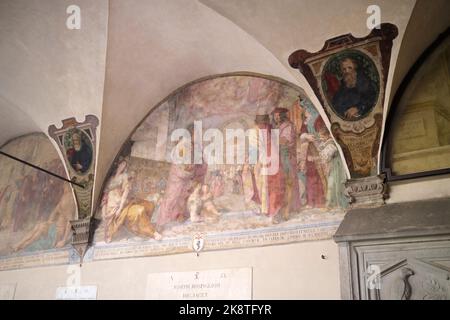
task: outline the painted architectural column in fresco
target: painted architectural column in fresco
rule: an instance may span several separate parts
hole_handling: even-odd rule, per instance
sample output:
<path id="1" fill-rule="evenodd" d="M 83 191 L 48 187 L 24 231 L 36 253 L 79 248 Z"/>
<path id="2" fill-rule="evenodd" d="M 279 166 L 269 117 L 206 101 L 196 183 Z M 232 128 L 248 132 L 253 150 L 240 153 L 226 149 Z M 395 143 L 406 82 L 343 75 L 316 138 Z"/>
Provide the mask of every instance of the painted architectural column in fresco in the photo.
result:
<path id="1" fill-rule="evenodd" d="M 324 47 L 316 53 L 311 53 L 304 50 L 299 50 L 291 54 L 288 61 L 292 67 L 299 69 L 311 86 L 322 104 L 331 123 L 331 130 L 336 140 L 342 148 L 349 170 L 352 179 L 351 184 L 358 183 L 356 179 L 376 176 L 378 172 L 378 153 L 380 142 L 384 105 L 385 90 L 393 39 L 397 37 L 398 31 L 395 25 L 385 23 L 381 25 L 379 29 L 373 29 L 368 36 L 361 38 L 356 38 L 349 34 L 343 35 L 326 41 Z M 358 195 L 354 192 L 362 188 L 356 187 L 347 190 L 352 196 L 353 201 L 357 204 Z M 376 180 L 383 179 L 380 175 Z"/>

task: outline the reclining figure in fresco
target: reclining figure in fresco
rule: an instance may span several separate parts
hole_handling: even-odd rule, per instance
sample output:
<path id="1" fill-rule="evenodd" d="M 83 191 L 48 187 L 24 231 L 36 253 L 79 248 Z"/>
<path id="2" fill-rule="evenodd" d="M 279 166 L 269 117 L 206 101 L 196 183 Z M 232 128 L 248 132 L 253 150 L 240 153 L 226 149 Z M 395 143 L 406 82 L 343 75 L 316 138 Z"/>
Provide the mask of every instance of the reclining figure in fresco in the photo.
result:
<path id="1" fill-rule="evenodd" d="M 113 217 L 105 227 L 106 242 L 111 242 L 113 237 L 117 232 L 121 226 L 125 226 L 127 230 L 136 235 L 143 238 L 153 238 L 160 241 L 163 237 L 157 232 L 155 226 L 151 221 L 152 215 L 156 206 L 155 203 L 140 199 L 138 200 L 133 200 L 117 215 Z"/>
<path id="2" fill-rule="evenodd" d="M 157 204 L 155 202 L 139 199 L 129 201 L 128 197 L 130 190 L 129 178 L 127 172 L 128 163 L 126 159 L 120 160 L 115 174 L 111 177 L 107 186 L 106 186 L 102 202 L 102 214 L 104 222 L 105 238 L 105 242 L 111 242 L 113 237 L 118 231 L 121 226 L 125 226 L 130 232 L 140 237 L 147 238 L 154 238 L 159 241 L 162 237 L 157 231 L 151 220 Z"/>

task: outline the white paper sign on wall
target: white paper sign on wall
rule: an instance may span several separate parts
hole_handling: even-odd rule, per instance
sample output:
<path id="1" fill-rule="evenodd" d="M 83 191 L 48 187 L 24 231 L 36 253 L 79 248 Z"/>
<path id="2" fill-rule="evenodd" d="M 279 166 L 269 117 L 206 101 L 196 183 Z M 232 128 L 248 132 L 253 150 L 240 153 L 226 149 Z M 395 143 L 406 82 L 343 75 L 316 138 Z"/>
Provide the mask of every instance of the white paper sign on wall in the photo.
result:
<path id="1" fill-rule="evenodd" d="M 252 299 L 252 268 L 234 268 L 230 269 L 205 270 L 201 271 L 178 272 L 150 273 L 147 278 L 146 299 L 181 300 L 208 300 L 212 299 L 229 300 L 248 300 Z"/>
<path id="2" fill-rule="evenodd" d="M 56 300 L 97 300 L 97 286 L 72 286 L 70 287 L 58 287 L 56 291 Z"/>

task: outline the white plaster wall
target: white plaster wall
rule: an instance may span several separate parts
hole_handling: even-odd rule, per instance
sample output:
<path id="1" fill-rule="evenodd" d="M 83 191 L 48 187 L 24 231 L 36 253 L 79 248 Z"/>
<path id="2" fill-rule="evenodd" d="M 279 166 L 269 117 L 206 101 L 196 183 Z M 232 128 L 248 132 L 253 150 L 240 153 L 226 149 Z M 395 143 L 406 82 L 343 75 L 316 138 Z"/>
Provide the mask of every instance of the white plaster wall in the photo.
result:
<path id="1" fill-rule="evenodd" d="M 390 198 L 386 200 L 386 203 L 393 203 L 411 201 L 415 201 L 439 198 L 446 198 L 450 197 L 450 175 L 441 175 L 443 176 L 430 177 L 389 183 L 389 193 Z"/>
<path id="2" fill-rule="evenodd" d="M 224 251 L 202 252 L 198 258 L 194 253 L 166 256 L 104 261 L 84 264 L 81 270 L 81 285 L 96 285 L 98 289 L 98 299 L 145 299 L 147 280 L 147 274 L 157 272 L 186 271 L 243 267 L 253 267 L 253 299 L 340 299 L 339 282 L 338 252 L 336 244 L 332 240 L 320 241 L 256 248 L 228 250 Z M 16 283 L 15 299 L 55 299 L 56 287 L 65 286 L 68 277 L 67 266 L 52 266 L 47 267 L 7 271 L 0 272 L 0 285 Z M 321 259 L 322 253 L 328 259 Z"/>
<path id="3" fill-rule="evenodd" d="M 78 121 L 84 121 L 85 115 L 94 113 L 101 121 L 105 70 L 108 12 L 108 0 L 93 1 L 83 0 L 75 1 L 81 11 L 81 28 L 77 30 L 69 30 L 66 26 L 66 19 L 70 16 L 65 12 L 68 6 L 75 3 L 70 0 L 42 0 L 38 1 L 16 0 L 0 0 L 0 116 L 0 145 L 8 140 L 30 132 L 41 131 L 46 133 L 50 124 L 61 126 L 61 120 L 71 117 L 76 117 Z M 17 120 L 18 126 L 13 126 Z"/>

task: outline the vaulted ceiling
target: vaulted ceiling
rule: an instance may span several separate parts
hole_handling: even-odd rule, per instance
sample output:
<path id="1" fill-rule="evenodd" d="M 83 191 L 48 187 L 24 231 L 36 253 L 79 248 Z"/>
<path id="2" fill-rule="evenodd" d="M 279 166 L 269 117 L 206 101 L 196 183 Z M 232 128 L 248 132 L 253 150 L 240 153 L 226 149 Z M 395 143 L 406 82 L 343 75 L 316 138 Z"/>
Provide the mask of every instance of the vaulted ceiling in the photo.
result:
<path id="1" fill-rule="evenodd" d="M 325 40 L 346 33 L 359 37 L 367 35 L 367 6 L 377 3 L 381 10 L 381 21 L 396 24 L 400 34 L 394 42 L 385 101 L 390 101 L 404 76 L 419 55 L 450 23 L 450 1 L 444 0 L 387 0 L 381 1 L 359 0 L 226 0 L 109 0 L 42 0 L 38 1 L 18 0 L 2 0 L 0 4 L 0 145 L 11 139 L 30 132 L 42 131 L 46 133 L 50 124 L 60 125 L 63 118 L 75 117 L 81 122 L 87 114 L 95 114 L 100 120 L 95 194 L 97 195 L 110 165 L 121 146 L 133 129 L 150 110 L 180 86 L 205 76 L 243 71 L 280 77 L 301 87 L 323 115 L 323 110 L 303 76 L 288 65 L 288 56 L 298 48 L 313 52 L 321 49 Z M 66 29 L 67 8 L 72 3 L 81 8 L 81 30 Z"/>

